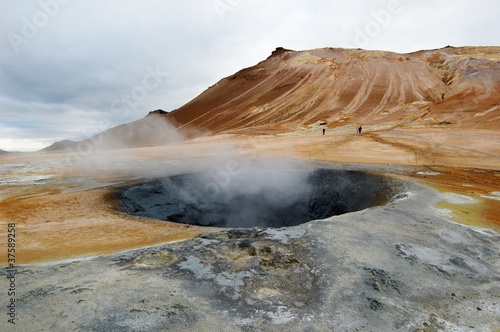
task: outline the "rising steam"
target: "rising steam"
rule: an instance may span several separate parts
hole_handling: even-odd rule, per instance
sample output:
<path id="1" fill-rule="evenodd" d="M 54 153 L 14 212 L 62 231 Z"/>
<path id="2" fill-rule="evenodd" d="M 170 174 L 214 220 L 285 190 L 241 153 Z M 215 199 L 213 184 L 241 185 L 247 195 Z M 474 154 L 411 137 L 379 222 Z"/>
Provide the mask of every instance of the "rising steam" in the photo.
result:
<path id="1" fill-rule="evenodd" d="M 363 209 L 374 205 L 386 203 L 394 193 L 391 181 L 380 176 L 359 172 L 340 171 L 327 169 L 314 169 L 308 164 L 279 160 L 264 160 L 241 164 L 235 169 L 233 174 L 223 171 L 185 174 L 154 180 L 127 188 L 121 194 L 122 205 L 127 212 L 136 215 L 194 225 L 239 228 L 246 227 L 276 227 L 293 226 L 315 219 L 323 219 L 331 216 Z"/>

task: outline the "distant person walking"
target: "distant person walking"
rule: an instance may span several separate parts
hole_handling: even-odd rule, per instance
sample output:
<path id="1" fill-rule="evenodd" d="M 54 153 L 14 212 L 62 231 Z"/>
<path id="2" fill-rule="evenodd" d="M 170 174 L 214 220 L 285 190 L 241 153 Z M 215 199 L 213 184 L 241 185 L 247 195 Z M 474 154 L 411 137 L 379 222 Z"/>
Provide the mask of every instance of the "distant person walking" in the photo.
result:
<path id="1" fill-rule="evenodd" d="M 361 134 L 362 130 L 362 126 L 358 126 L 360 127 L 357 127 L 357 134 Z"/>
<path id="2" fill-rule="evenodd" d="M 323 133 L 323 135 L 325 135 L 326 129 L 324 127 L 322 131 Z"/>

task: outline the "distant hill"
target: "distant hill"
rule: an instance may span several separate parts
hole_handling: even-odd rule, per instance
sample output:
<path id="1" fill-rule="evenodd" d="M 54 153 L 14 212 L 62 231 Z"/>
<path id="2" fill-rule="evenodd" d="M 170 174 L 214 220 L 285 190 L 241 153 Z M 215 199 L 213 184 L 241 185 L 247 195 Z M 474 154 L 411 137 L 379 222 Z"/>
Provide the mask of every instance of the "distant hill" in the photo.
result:
<path id="1" fill-rule="evenodd" d="M 8 152 L 1 149 L 0 150 L 0 154 L 3 154 L 8 153 Z"/>
<path id="2" fill-rule="evenodd" d="M 76 141 L 64 140 L 53 144 L 39 151 L 47 152 L 84 151 L 88 149 L 114 149 L 136 147 L 153 146 L 182 141 L 186 137 L 169 123 L 167 119 L 161 115 L 168 113 L 161 110 L 151 111 L 146 117 L 136 121 L 114 127 L 83 141 Z"/>
<path id="3" fill-rule="evenodd" d="M 163 115 L 169 113 L 160 109 L 157 110 L 149 112 L 147 116 L 156 115 L 154 114 L 159 115 Z"/>
<path id="4" fill-rule="evenodd" d="M 69 151 L 75 151 L 78 145 L 78 142 L 69 140 L 62 140 L 64 141 L 60 141 L 56 142 L 49 146 L 39 151 L 48 152 L 52 152 Z"/>

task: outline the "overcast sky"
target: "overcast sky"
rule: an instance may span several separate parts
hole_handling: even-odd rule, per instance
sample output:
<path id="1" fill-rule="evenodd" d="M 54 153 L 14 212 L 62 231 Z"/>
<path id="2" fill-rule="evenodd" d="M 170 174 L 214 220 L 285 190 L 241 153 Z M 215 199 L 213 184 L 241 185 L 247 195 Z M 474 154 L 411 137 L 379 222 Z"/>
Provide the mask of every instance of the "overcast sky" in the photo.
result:
<path id="1" fill-rule="evenodd" d="M 406 52 L 443 47 L 447 45 L 500 45 L 499 0 L 343 0 L 176 0 L 48 0 L 32 1 L 0 0 L 0 149 L 32 151 L 64 139 L 81 140 L 108 128 L 144 117 L 148 112 L 159 108 L 168 111 L 178 108 L 221 79 L 265 59 L 278 46 L 298 50 L 326 47 L 348 47 Z"/>

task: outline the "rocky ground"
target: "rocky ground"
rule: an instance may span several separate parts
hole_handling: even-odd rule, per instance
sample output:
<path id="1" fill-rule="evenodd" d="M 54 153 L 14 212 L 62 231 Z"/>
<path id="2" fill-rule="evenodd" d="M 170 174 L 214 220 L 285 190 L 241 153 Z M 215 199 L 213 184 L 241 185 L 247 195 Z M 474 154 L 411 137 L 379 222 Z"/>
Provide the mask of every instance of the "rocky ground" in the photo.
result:
<path id="1" fill-rule="evenodd" d="M 115 127 L 82 142 L 62 141 L 39 153 L 0 153 L 0 254 L 1 331 L 433 331 L 498 331 L 500 327 L 500 235 L 499 58 L 499 47 L 448 47 L 408 54 L 331 48 L 297 52 L 279 48 L 266 60 L 223 79 L 179 109 L 167 114 L 155 114 L 123 126 Z M 234 229 L 185 225 L 124 214 L 116 195 L 120 188 L 151 179 L 196 171 L 213 172 L 213 185 L 225 186 L 241 163 L 263 159 L 300 160 L 328 168 L 373 172 L 404 182 L 391 203 L 291 227 Z M 15 232 L 15 258 L 8 257 L 8 234 Z M 15 313 L 15 324 L 9 323 L 10 315 Z M 355 134 L 361 124 L 363 132 Z"/>
<path id="2" fill-rule="evenodd" d="M 17 233 L 16 326 L 9 323 L 5 314 L 0 322 L 1 330 L 26 331 L 214 331 L 282 331 L 494 331 L 500 327 L 499 293 L 500 267 L 498 222 L 499 192 L 496 133 L 477 131 L 475 137 L 469 133 L 436 131 L 432 129 L 384 130 L 367 127 L 363 135 L 351 134 L 349 128 L 328 131 L 324 137 L 317 131 L 249 137 L 224 136 L 203 138 L 170 146 L 112 151 L 103 156 L 87 156 L 80 164 L 69 163 L 65 154 L 41 155 L 9 154 L 1 159 L 2 173 L 0 220 L 4 229 L 14 221 Z M 322 167 L 372 172 L 389 176 L 405 183 L 394 202 L 386 205 L 281 229 L 219 229 L 176 224 L 127 215 L 122 212 L 114 195 L 118 187 L 153 177 L 181 173 L 187 170 L 227 170 L 230 162 L 270 157 L 308 159 Z M 0 286 L 5 292 L 9 287 L 9 269 L 3 268 Z M 2 295 L 2 306 L 6 308 L 9 298 Z M 6 241 L 2 240 L 2 251 L 7 252 Z"/>
<path id="3" fill-rule="evenodd" d="M 500 283 L 499 234 L 493 230 L 469 227 L 449 222 L 434 205 L 447 197 L 434 189 L 407 183 L 394 201 L 386 205 L 283 229 L 230 229 L 210 231 L 190 240 L 88 259 L 19 266 L 17 273 L 17 322 L 15 326 L 2 325 L 16 331 L 275 331 L 493 331 L 498 328 Z"/>

